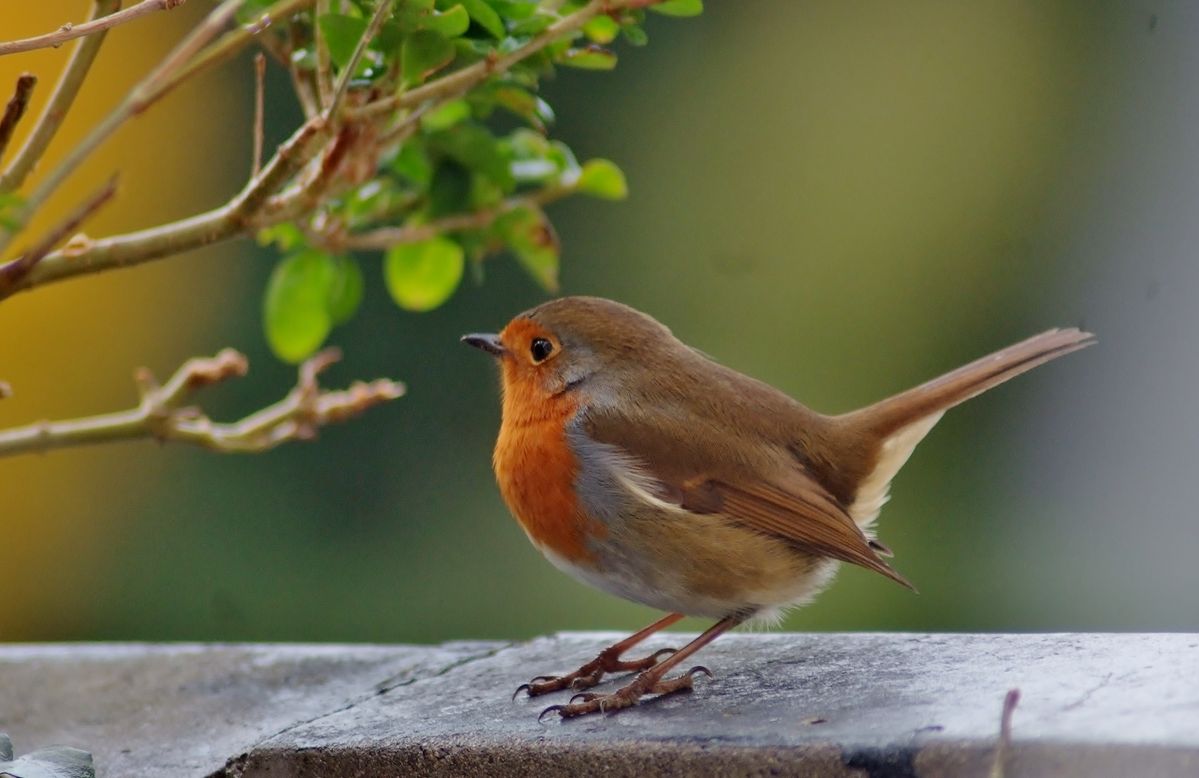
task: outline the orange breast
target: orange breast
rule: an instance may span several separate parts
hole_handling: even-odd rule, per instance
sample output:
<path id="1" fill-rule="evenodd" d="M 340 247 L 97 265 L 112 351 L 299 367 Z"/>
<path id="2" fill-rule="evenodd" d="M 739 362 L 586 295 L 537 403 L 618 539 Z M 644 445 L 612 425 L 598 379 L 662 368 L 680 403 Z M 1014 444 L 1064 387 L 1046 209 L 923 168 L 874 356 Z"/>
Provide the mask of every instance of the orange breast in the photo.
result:
<path id="1" fill-rule="evenodd" d="M 493 465 L 502 495 L 510 510 L 536 545 L 572 563 L 586 563 L 593 560 L 586 539 L 604 531 L 603 525 L 585 516 L 575 495 L 574 484 L 578 463 L 566 440 L 565 427 L 576 408 L 571 402 L 545 414 L 545 409 L 534 417 L 513 418 L 507 408 L 494 454 Z"/>

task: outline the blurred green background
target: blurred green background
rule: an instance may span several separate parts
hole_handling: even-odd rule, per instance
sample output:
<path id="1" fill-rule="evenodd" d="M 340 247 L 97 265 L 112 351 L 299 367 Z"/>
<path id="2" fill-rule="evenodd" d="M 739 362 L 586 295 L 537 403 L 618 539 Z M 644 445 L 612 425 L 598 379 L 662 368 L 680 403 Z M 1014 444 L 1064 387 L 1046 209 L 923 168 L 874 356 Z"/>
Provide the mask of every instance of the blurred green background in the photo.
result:
<path id="1" fill-rule="evenodd" d="M 862 570 L 844 569 L 831 591 L 784 622 L 793 630 L 967 630 L 1194 629 L 1199 626 L 1195 468 L 1196 270 L 1193 252 L 1199 196 L 1195 38 L 1199 9 L 1184 4 L 1057 2 L 852 2 L 714 2 L 698 20 L 651 19 L 648 48 L 623 48 L 615 73 L 562 72 L 544 91 L 559 117 L 555 132 L 583 158 L 609 156 L 627 171 L 632 195 L 621 204 L 575 199 L 550 207 L 563 243 L 563 291 L 613 297 L 654 314 L 690 344 L 827 412 L 841 412 L 896 392 L 1048 326 L 1084 324 L 1098 332 L 1101 346 L 1034 372 L 946 416 L 899 477 L 879 528 L 919 597 Z M 422 315 L 401 312 L 386 298 L 376 256 L 364 255 L 368 293 L 361 313 L 333 336 L 348 356 L 326 383 L 388 375 L 408 383 L 408 397 L 323 433 L 319 442 L 241 458 L 143 442 L 0 461 L 0 639 L 435 641 L 457 638 L 519 638 L 561 629 L 636 629 L 654 613 L 575 584 L 541 559 L 503 508 L 489 466 L 499 416 L 496 375 L 488 362 L 456 341 L 462 332 L 494 329 L 545 297 L 509 258 L 489 259 L 483 284 L 466 283 L 444 308 Z M 292 385 L 293 371 L 270 356 L 259 327 L 260 297 L 275 255 L 243 242 L 134 270 L 38 290 L 0 305 L 0 373 L 18 393 L 0 404 L 0 426 L 123 407 L 135 401 L 129 371 L 145 363 L 164 376 L 187 357 L 232 345 L 251 356 L 252 374 L 202 398 L 212 415 L 228 418 L 270 402 Z M 58 204 L 64 208 L 113 169 L 124 169 L 123 199 L 89 229 L 98 235 L 184 215 L 219 202 L 241 182 L 249 162 L 250 63 L 244 59 L 183 90 L 122 131 Z M 50 155 L 60 154 L 207 6 L 197 2 L 114 31 L 73 123 Z M 84 17 L 87 3 L 51 0 L 4 27 L 6 39 Z M 299 117 L 280 73 L 268 80 L 268 141 L 284 138 Z M 47 91 L 66 51 L 0 59 L 0 84 L 24 67 L 41 73 Z"/>

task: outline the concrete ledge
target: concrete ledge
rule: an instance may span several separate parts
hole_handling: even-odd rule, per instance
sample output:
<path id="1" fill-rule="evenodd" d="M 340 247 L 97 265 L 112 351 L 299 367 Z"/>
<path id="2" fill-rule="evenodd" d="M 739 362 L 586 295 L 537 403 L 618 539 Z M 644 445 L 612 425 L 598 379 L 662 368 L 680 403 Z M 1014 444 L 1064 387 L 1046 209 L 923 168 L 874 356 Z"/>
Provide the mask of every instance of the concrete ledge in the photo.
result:
<path id="1" fill-rule="evenodd" d="M 1014 687 L 1022 692 L 1004 776 L 1199 776 L 1199 635 L 1109 635 L 734 634 L 723 638 L 699 656 L 718 676 L 698 682 L 696 692 L 656 701 L 612 715 L 537 724 L 537 712 L 569 694 L 510 702 L 511 690 L 534 674 L 573 669 L 617 636 L 605 634 L 565 634 L 520 644 L 456 643 L 433 647 L 349 646 L 37 645 L 0 647 L 0 726 L 23 751 L 60 743 L 92 750 L 100 776 L 207 776 L 426 774 L 558 775 L 605 774 L 880 776 L 987 776 L 993 767 L 1003 696 Z M 648 649 L 679 643 L 669 634 Z"/>

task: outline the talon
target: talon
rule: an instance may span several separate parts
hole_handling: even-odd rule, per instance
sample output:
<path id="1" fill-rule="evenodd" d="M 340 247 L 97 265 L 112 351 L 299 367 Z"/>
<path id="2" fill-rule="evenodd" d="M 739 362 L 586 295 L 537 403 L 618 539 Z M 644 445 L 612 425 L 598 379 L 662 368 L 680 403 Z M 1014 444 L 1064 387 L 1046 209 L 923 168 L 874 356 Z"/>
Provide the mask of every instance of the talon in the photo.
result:
<path id="1" fill-rule="evenodd" d="M 550 682 L 556 680 L 558 676 L 544 675 L 539 675 L 531 679 L 530 683 L 546 682 Z"/>
<path id="2" fill-rule="evenodd" d="M 655 664 L 660 661 L 660 658 L 676 653 L 678 649 L 672 648 L 665 648 L 651 654 L 649 658 L 653 660 Z"/>
<path id="3" fill-rule="evenodd" d="M 530 692 L 531 697 L 531 687 L 529 683 L 525 683 L 517 687 L 513 694 L 511 699 L 514 701 L 522 692 Z"/>
<path id="4" fill-rule="evenodd" d="M 599 695 L 589 692 L 582 692 L 572 696 L 569 701 L 569 704 L 574 704 L 577 700 L 583 702 L 588 702 L 598 697 Z"/>
<path id="5" fill-rule="evenodd" d="M 551 705 L 543 710 L 539 715 L 537 720 L 539 724 L 547 714 L 556 712 L 565 717 L 565 712 L 566 706 L 562 705 Z"/>
<path id="6" fill-rule="evenodd" d="M 691 676 L 701 673 L 710 678 L 714 678 L 714 675 L 706 666 L 698 665 L 689 669 L 686 673 L 686 675 Z"/>

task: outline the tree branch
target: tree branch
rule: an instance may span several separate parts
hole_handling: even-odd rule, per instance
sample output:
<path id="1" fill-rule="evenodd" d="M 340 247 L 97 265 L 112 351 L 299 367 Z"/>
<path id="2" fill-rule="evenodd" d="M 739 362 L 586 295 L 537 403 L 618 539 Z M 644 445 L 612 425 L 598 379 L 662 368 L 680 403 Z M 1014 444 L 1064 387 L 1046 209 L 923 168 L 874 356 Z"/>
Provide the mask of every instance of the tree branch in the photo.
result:
<path id="1" fill-rule="evenodd" d="M 403 93 L 374 101 L 359 108 L 346 111 L 350 119 L 362 119 L 389 114 L 399 109 L 414 107 L 430 99 L 456 97 L 490 76 L 505 72 L 516 64 L 541 50 L 551 43 L 582 28 L 591 18 L 624 9 L 655 4 L 661 0 L 591 0 L 587 5 L 555 22 L 522 46 L 502 57 L 488 58 Z"/>
<path id="2" fill-rule="evenodd" d="M 188 250 L 242 236 L 295 215 L 288 212 L 290 200 L 272 202 L 269 212 L 259 214 L 259 207 L 316 156 L 333 135 L 331 125 L 318 116 L 305 123 L 233 200 L 220 208 L 176 222 L 144 230 L 93 241 L 48 254 L 13 290 L 0 290 L 0 301 L 11 294 L 52 282 L 161 259 Z M 380 117 L 398 108 L 413 108 L 430 101 L 445 102 L 486 79 L 502 73 L 544 48 L 555 39 L 573 33 L 595 16 L 627 8 L 645 7 L 661 0 L 592 0 L 586 6 L 554 23 L 543 32 L 503 57 L 485 60 L 449 74 L 393 98 L 385 98 L 359 108 L 346 107 L 336 119 L 350 122 Z M 304 187 L 296 187 L 292 195 L 303 197 Z M 293 5 L 314 0 L 283 0 Z"/>
<path id="3" fill-rule="evenodd" d="M 398 227 L 385 227 L 360 233 L 342 236 L 334 235 L 324 238 L 321 242 L 331 251 L 338 252 L 346 250 L 386 250 L 392 246 L 429 240 L 447 232 L 484 229 L 490 226 L 501 216 L 513 210 L 524 207 L 538 208 L 572 194 L 574 187 L 552 186 L 531 194 L 509 198 L 495 206 L 470 213 L 454 214 L 422 224 Z"/>
<path id="4" fill-rule="evenodd" d="M 150 74 L 135 86 L 122 102 L 104 119 L 39 183 L 16 214 L 14 228 L 10 230 L 0 229 L 0 252 L 6 247 L 13 235 L 20 231 L 31 214 L 37 210 L 69 175 L 125 121 L 144 110 L 161 97 L 178 82 L 170 78 L 218 33 L 233 16 L 244 0 L 226 0 L 206 17 L 197 28 L 184 38 Z"/>
<path id="5" fill-rule="evenodd" d="M 365 31 L 358 41 L 349 61 L 339 76 L 332 93 L 330 101 L 325 110 L 326 121 L 332 121 L 338 116 L 350 83 L 361 59 L 371 40 L 376 36 L 390 12 L 394 0 L 380 0 L 378 5 Z"/>
<path id="6" fill-rule="evenodd" d="M 72 213 L 37 243 L 18 258 L 0 266 L 0 294 L 16 285 L 57 245 L 74 234 L 79 227 L 115 195 L 117 178 L 113 176 L 102 188 L 86 200 Z"/>
<path id="7" fill-rule="evenodd" d="M 82 40 L 74 50 L 47 105 L 30 134 L 12 162 L 0 177 L 0 192 L 18 189 L 45 151 L 68 112 L 104 40 L 106 32 L 102 31 Z M 95 0 L 91 18 L 99 18 L 119 7 L 121 0 Z"/>
<path id="8" fill-rule="evenodd" d="M 73 39 L 104 31 L 112 27 L 160 10 L 170 10 L 183 4 L 187 0 L 144 0 L 126 9 L 98 17 L 93 17 L 90 21 L 77 25 L 66 23 L 53 32 L 25 39 L 7 42 L 0 42 L 0 56 L 44 48 L 52 47 L 56 48 Z"/>
<path id="9" fill-rule="evenodd" d="M 13 94 L 6 106 L 3 114 L 0 118 L 0 158 L 2 158 L 15 129 L 25 112 L 34 87 L 38 81 L 35 75 L 28 73 L 22 73 L 17 79 Z"/>
<path id="10" fill-rule="evenodd" d="M 261 169 L 264 138 L 264 83 L 266 64 L 266 56 L 259 52 L 254 59 L 255 83 L 255 95 L 252 134 L 252 155 L 251 176 L 255 177 L 259 174 Z"/>
<path id="11" fill-rule="evenodd" d="M 404 395 L 404 385 L 387 379 L 355 383 L 343 391 L 322 391 L 317 382 L 319 374 L 341 358 L 336 348 L 320 352 L 300 367 L 298 384 L 284 399 L 234 423 L 215 423 L 197 408 L 181 406 L 196 389 L 247 374 L 249 361 L 238 352 L 228 348 L 212 358 L 193 358 L 180 367 L 165 385 L 160 386 L 145 368 L 134 374 L 141 397 L 138 407 L 127 411 L 55 422 L 46 421 L 0 432 L 0 457 L 135 438 L 154 438 L 162 442 L 179 441 L 226 453 L 261 452 L 291 440 L 312 440 L 320 427 L 348 419 L 374 406 Z"/>

